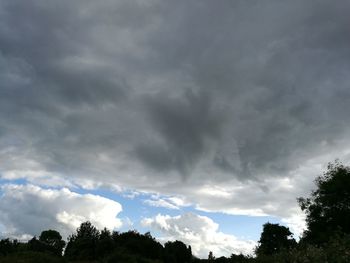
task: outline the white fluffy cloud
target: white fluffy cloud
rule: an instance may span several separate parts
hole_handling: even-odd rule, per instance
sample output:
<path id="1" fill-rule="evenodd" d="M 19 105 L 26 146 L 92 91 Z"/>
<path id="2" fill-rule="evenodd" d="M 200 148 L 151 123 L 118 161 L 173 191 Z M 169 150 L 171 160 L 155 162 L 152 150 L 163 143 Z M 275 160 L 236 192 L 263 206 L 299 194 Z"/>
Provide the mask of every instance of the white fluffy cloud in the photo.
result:
<path id="1" fill-rule="evenodd" d="M 97 195 L 87 194 L 79 194 L 71 191 L 65 188 L 59 190 L 53 189 L 46 189 L 31 185 L 18 185 L 10 184 L 1 187 L 2 195 L 0 199 L 0 224 L 4 227 L 5 231 L 4 235 L 10 236 L 33 235 L 38 235 L 41 231 L 49 228 L 58 230 L 65 237 L 72 233 L 81 223 L 87 220 L 91 222 L 98 228 L 106 227 L 110 229 L 119 228 L 121 225 L 121 221 L 117 216 L 122 210 L 121 205 L 117 202 Z"/>
<path id="2" fill-rule="evenodd" d="M 186 213 L 182 215 L 172 217 L 168 215 L 163 215 L 159 214 L 152 218 L 146 218 L 142 220 L 143 226 L 148 227 L 161 232 L 164 235 L 158 239 L 165 241 L 170 240 L 179 240 L 191 246 L 193 254 L 200 257 L 206 257 L 211 250 L 216 255 L 224 255 L 228 256 L 233 253 L 251 253 L 256 243 L 250 240 L 240 240 L 236 237 L 219 231 L 219 225 L 209 218 L 205 216 L 201 216 L 193 213 Z"/>

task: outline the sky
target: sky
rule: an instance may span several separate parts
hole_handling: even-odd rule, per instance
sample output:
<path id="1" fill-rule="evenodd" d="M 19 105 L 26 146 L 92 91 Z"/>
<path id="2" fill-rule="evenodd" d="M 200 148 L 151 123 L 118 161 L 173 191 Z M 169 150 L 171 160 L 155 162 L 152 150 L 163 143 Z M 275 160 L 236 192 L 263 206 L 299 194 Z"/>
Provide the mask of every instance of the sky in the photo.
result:
<path id="1" fill-rule="evenodd" d="M 179 240 L 191 245 L 195 256 L 206 257 L 210 251 L 219 256 L 234 253 L 251 254 L 258 241 L 264 223 L 271 222 L 289 226 L 297 239 L 305 228 L 304 217 L 295 198 L 308 195 L 314 187 L 314 179 L 326 169 L 327 163 L 338 159 L 348 165 L 350 158 L 350 32 L 349 22 L 350 2 L 343 0 L 330 1 L 230 0 L 211 1 L 207 0 L 123 0 L 74 0 L 1 0 L 0 5 L 0 234 L 25 240 L 49 228 L 58 230 L 66 238 L 83 222 L 89 220 L 100 229 L 104 227 L 118 231 L 137 230 L 143 233 L 148 231 L 160 241 Z"/>

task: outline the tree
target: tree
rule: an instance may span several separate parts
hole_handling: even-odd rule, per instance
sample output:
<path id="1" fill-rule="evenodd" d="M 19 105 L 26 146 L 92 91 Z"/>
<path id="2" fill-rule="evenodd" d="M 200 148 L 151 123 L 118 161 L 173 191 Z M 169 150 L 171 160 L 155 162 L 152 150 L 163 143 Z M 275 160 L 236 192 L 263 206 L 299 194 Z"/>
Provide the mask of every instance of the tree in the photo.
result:
<path id="1" fill-rule="evenodd" d="M 18 244 L 17 240 L 12 241 L 8 238 L 0 240 L 0 255 L 6 255 L 13 252 L 17 249 L 18 245 Z"/>
<path id="2" fill-rule="evenodd" d="M 65 241 L 61 239 L 63 238 L 62 237 L 58 231 L 52 230 L 44 230 L 46 231 L 42 231 L 41 235 L 39 237 L 39 241 L 45 244 L 48 248 L 52 248 L 50 250 L 55 254 L 59 256 L 63 255 L 62 254 L 63 249 L 65 245 Z"/>
<path id="3" fill-rule="evenodd" d="M 173 242 L 169 241 L 165 243 L 164 248 L 164 262 L 169 263 L 186 263 L 191 262 L 192 258 L 192 255 L 191 248 L 186 246 L 187 245 L 182 242 L 177 240 Z"/>
<path id="4" fill-rule="evenodd" d="M 250 256 L 246 256 L 242 254 L 237 255 L 235 254 L 231 254 L 230 261 L 232 263 L 234 262 L 237 263 L 250 262 L 250 258 L 251 260 Z"/>
<path id="5" fill-rule="evenodd" d="M 113 250 L 114 243 L 111 232 L 106 228 L 104 228 L 101 232 L 99 238 L 97 246 L 97 255 L 100 257 L 102 257 L 109 253 Z"/>
<path id="6" fill-rule="evenodd" d="M 87 221 L 88 222 L 83 222 L 77 230 L 76 238 L 84 238 L 96 240 L 99 239 L 100 233 L 95 226 L 93 226 L 91 222 Z"/>
<path id="7" fill-rule="evenodd" d="M 142 234 L 134 230 L 122 233 L 115 232 L 111 235 L 114 242 L 115 249 L 123 250 L 125 252 L 137 256 L 141 258 L 152 260 L 161 260 L 162 258 L 163 246 L 153 238 L 149 232 Z"/>
<path id="8" fill-rule="evenodd" d="M 304 233 L 303 237 L 303 241 L 319 245 L 328 241 L 332 235 L 346 234 L 350 234 L 350 167 L 346 167 L 337 161 L 334 163 L 330 163 L 327 168 L 327 171 L 321 176 L 317 177 L 315 181 L 317 188 L 316 190 L 312 191 L 311 196 L 307 198 L 299 198 L 298 200 L 302 210 L 306 212 L 306 217 L 307 229 Z"/>
<path id="9" fill-rule="evenodd" d="M 271 255 L 279 252 L 282 248 L 288 249 L 294 246 L 296 243 L 288 227 L 282 226 L 275 224 L 267 223 L 263 225 L 263 231 L 260 238 L 258 246 L 255 251 L 257 255 Z"/>
<path id="10" fill-rule="evenodd" d="M 215 260 L 215 258 L 212 251 L 210 251 L 208 255 L 208 262 L 214 262 Z"/>
<path id="11" fill-rule="evenodd" d="M 71 235 L 65 251 L 65 256 L 71 259 L 87 260 L 91 260 L 96 258 L 97 244 L 100 236 L 100 232 L 88 221 L 81 224 L 79 228 L 76 230 L 76 234 Z"/>

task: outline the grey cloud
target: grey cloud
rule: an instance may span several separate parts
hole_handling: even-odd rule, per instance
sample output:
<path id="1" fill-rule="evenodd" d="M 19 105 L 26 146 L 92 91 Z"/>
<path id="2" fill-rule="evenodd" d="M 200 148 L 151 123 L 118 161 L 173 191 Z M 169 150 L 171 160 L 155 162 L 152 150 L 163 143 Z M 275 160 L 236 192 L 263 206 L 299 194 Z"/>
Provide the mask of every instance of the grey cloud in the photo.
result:
<path id="1" fill-rule="evenodd" d="M 220 136 L 220 131 L 223 117 L 221 112 L 214 112 L 211 105 L 210 97 L 201 94 L 197 95 L 190 90 L 179 98 L 170 98 L 166 96 L 158 95 L 147 100 L 146 107 L 152 123 L 159 135 L 164 141 L 163 146 L 158 146 L 151 142 L 147 145 L 144 144 L 135 149 L 141 159 L 153 167 L 158 168 L 178 169 L 183 173 L 188 174 L 191 170 L 191 166 L 195 164 L 201 156 L 206 151 L 206 140 Z"/>
<path id="2" fill-rule="evenodd" d="M 230 183 L 237 179 L 248 184 L 252 181 L 263 182 L 266 176 L 279 177 L 287 176 L 316 157 L 347 158 L 345 149 L 349 146 L 349 76 L 348 21 L 349 2 L 343 1 L 286 2 L 276 1 L 223 1 L 219 4 L 211 1 L 175 1 L 128 2 L 62 1 L 58 2 L 5 0 L 0 3 L 0 136 L 2 171 L 34 169 L 33 163 L 41 169 L 73 179 L 86 179 L 154 191 L 171 191 L 190 183 L 197 187 L 207 183 L 217 184 Z M 198 203 L 210 201 L 192 196 Z M 240 203 L 229 199 L 227 206 Z M 16 157 L 26 162 L 15 163 Z"/>

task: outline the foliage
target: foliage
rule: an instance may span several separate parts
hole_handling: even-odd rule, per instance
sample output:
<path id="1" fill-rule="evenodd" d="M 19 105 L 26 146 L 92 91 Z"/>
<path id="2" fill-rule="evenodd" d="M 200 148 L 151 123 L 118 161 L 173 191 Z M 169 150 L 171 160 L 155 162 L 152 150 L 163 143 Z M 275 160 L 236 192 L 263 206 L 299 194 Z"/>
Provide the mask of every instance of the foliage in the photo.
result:
<path id="1" fill-rule="evenodd" d="M 164 254 L 165 252 L 164 261 L 166 263 L 186 263 L 191 262 L 192 258 L 191 246 L 187 247 L 183 242 L 177 240 L 173 242 L 168 241 L 170 242 L 165 243 L 164 248 Z"/>
<path id="2" fill-rule="evenodd" d="M 303 239 L 306 242 L 320 245 L 328 241 L 331 236 L 338 234 L 350 234 L 350 168 L 343 165 L 338 162 L 328 164 L 328 170 L 323 175 L 318 177 L 315 182 L 317 187 L 317 189 L 311 193 L 311 196 L 307 198 L 299 198 L 298 200 L 302 210 L 306 212 L 307 231 L 305 231 Z"/>
<path id="3" fill-rule="evenodd" d="M 18 246 L 18 244 L 17 240 L 12 241 L 8 238 L 6 239 L 2 239 L 0 242 L 0 255 L 6 255 L 12 253 L 17 250 Z"/>
<path id="4" fill-rule="evenodd" d="M 268 263 L 272 262 L 277 263 L 302 263 L 306 262 L 313 263 L 346 263 L 350 262 L 350 236 L 335 236 L 329 240 L 329 242 L 325 243 L 323 247 L 318 246 L 313 244 L 301 243 L 297 246 L 291 249 L 282 249 L 279 253 L 272 255 L 261 255 L 256 258 L 254 262 L 261 263 Z"/>
<path id="5" fill-rule="evenodd" d="M 287 249 L 291 248 L 296 245 L 296 241 L 292 238 L 292 234 L 287 227 L 276 224 L 267 223 L 263 225 L 263 231 L 259 241 L 259 245 L 256 249 L 256 255 L 270 255 L 278 253 L 282 249 Z"/>
<path id="6" fill-rule="evenodd" d="M 230 258 L 230 261 L 228 262 L 235 263 L 239 263 L 250 262 L 252 258 L 250 256 L 246 256 L 242 254 L 236 255 L 237 254 L 232 254 Z"/>
<path id="7" fill-rule="evenodd" d="M 114 243 L 113 241 L 111 232 L 108 229 L 104 228 L 101 232 L 97 243 L 96 252 L 98 256 L 99 257 L 103 257 L 109 253 L 113 250 Z"/>
<path id="8" fill-rule="evenodd" d="M 9 254 L 6 256 L 0 257 L 0 262 L 3 263 L 65 263 L 65 261 L 63 257 L 59 257 L 54 255 L 51 253 L 40 252 L 32 251 L 20 251 L 18 252 Z"/>
<path id="9" fill-rule="evenodd" d="M 89 222 L 85 222 L 80 225 L 80 227 L 76 230 L 76 234 L 70 235 L 68 243 L 65 252 L 65 256 L 68 258 L 78 260 L 76 259 L 83 260 L 91 260 L 96 259 L 97 255 L 96 256 L 97 245 L 100 235 L 99 231 Z"/>
<path id="10" fill-rule="evenodd" d="M 117 262 L 126 263 L 159 263 L 163 262 L 162 260 L 150 259 L 145 258 L 139 255 L 133 253 L 122 248 L 115 248 L 112 253 L 107 256 L 105 260 L 100 261 L 100 262 L 107 263 L 119 263 Z"/>
<path id="11" fill-rule="evenodd" d="M 63 248 L 65 247 L 65 242 L 66 241 L 62 240 L 62 237 L 58 231 L 52 230 L 44 230 L 46 231 L 42 231 L 41 235 L 39 237 L 39 241 L 46 245 L 54 254 L 58 255 L 62 255 Z"/>
<path id="12" fill-rule="evenodd" d="M 210 251 L 208 255 L 208 262 L 214 262 L 215 260 L 215 258 L 212 251 Z"/>
<path id="13" fill-rule="evenodd" d="M 163 246 L 159 243 L 151 236 L 149 232 L 148 232 L 143 235 L 135 231 L 130 231 L 123 233 L 119 234 L 114 232 L 113 237 L 116 247 L 121 247 L 130 253 L 138 255 L 148 259 L 162 259 L 163 253 L 162 255 Z"/>

